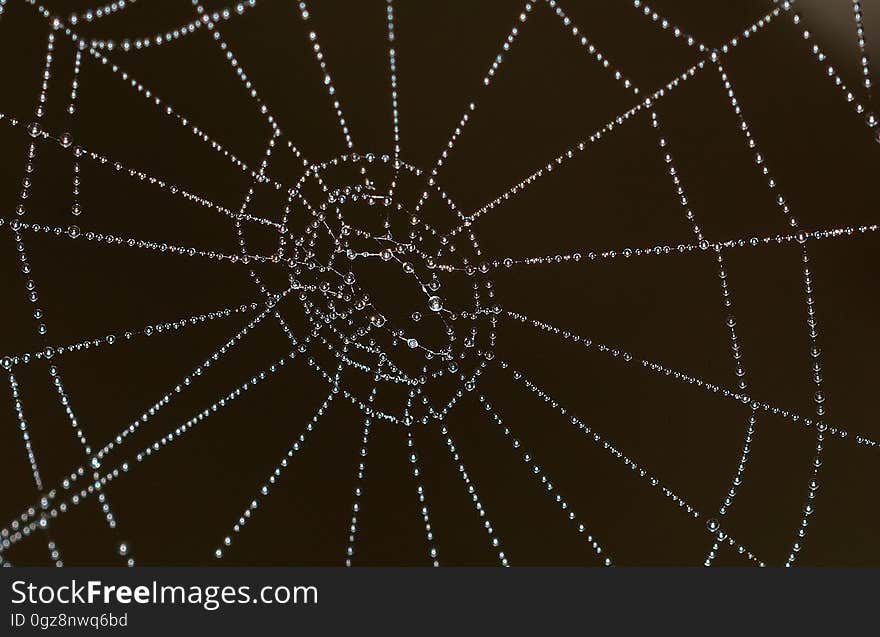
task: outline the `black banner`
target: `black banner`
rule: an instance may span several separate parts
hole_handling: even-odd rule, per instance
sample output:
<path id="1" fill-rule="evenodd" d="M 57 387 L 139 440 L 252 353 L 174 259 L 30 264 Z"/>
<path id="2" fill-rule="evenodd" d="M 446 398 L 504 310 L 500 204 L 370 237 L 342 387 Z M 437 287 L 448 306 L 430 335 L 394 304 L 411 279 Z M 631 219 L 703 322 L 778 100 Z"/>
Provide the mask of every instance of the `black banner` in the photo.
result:
<path id="1" fill-rule="evenodd" d="M 714 634 L 820 633 L 845 634 L 876 629 L 876 620 L 870 617 L 876 601 L 877 570 L 817 569 L 781 570 L 698 569 L 472 569 L 401 569 L 213 568 L 62 569 L 18 568 L 0 570 L 4 615 L 0 635 L 96 633 L 138 635 L 338 634 L 368 630 L 368 634 L 511 634 L 611 633 Z"/>

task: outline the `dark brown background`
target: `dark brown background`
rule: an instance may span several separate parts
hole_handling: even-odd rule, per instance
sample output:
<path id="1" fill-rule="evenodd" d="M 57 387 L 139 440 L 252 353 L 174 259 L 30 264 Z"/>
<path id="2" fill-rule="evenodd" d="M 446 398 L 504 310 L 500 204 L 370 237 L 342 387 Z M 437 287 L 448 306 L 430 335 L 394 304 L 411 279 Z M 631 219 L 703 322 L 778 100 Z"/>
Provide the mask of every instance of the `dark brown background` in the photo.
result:
<path id="1" fill-rule="evenodd" d="M 441 184 L 464 211 L 480 206 L 637 101 L 583 52 L 545 5 L 537 6 L 491 87 L 483 91 L 481 79 L 518 14 L 521 3 L 497 0 L 396 1 L 402 157 L 418 167 L 430 167 L 471 98 L 478 109 L 442 172 Z M 66 564 L 121 564 L 114 546 L 127 540 L 138 564 L 203 565 L 326 394 L 325 385 L 299 362 L 209 419 L 107 490 L 120 527 L 110 532 L 89 500 L 51 527 Z M 497 352 L 703 512 L 714 515 L 734 474 L 749 408 L 518 325 L 501 324 Z M 714 255 L 694 253 L 494 271 L 499 304 L 723 385 L 735 386 Z M 816 62 L 790 18 L 783 17 L 725 59 L 746 117 L 803 228 L 819 229 L 878 221 L 878 144 Z M 292 1 L 261 0 L 256 8 L 217 26 L 286 132 L 310 159 L 323 160 L 346 151 L 307 39 L 309 27 L 317 31 L 358 151 L 391 152 L 392 138 L 384 1 L 313 1 L 311 25 L 304 26 Z M 474 227 L 488 259 L 692 242 L 693 236 L 676 199 L 645 113 L 479 221 Z M 49 343 L 62 344 L 259 299 L 244 267 L 27 233 L 25 240 L 49 328 Z M 575 431 L 562 417 L 496 369 L 482 379 L 480 389 L 515 429 L 619 565 L 700 564 L 712 542 L 707 530 Z M 76 118 L 65 115 L 74 48 L 59 37 L 44 128 L 72 131 L 77 142 L 237 209 L 249 180 L 86 55 Z M 339 565 L 344 559 L 362 415 L 338 400 L 228 553 L 226 564 Z M 706 70 L 657 106 L 694 213 L 708 237 L 720 240 L 788 231 L 745 146 L 716 72 Z M 811 242 L 829 421 L 854 432 L 880 437 L 876 416 L 878 239 L 875 235 Z M 725 258 L 753 396 L 810 417 L 813 409 L 802 279 L 797 244 L 729 250 Z M 94 446 L 101 446 L 245 322 L 240 315 L 194 328 L 57 359 L 80 422 Z M 512 564 L 597 564 L 597 560 L 478 406 L 474 392 L 456 407 L 447 421 Z M 172 44 L 110 57 L 245 161 L 256 166 L 270 132 L 205 29 Z M 784 562 L 801 516 L 814 432 L 762 413 L 740 494 L 724 525 L 771 565 Z M 228 219 L 90 161 L 82 161 L 82 228 L 231 252 L 238 247 Z M 829 440 L 818 501 L 798 564 L 878 564 L 877 451 Z M 374 424 L 355 564 L 427 564 L 425 539 L 400 431 L 385 423 Z M 563 6 L 586 35 L 640 86 L 653 91 L 700 56 L 623 2 L 569 1 Z M 434 422 L 416 433 L 441 564 L 498 564 Z M 278 325 L 267 320 L 223 361 L 146 425 L 118 461 L 180 423 L 289 349 Z M 48 26 L 31 7 L 13 0 L 0 20 L 0 111 L 28 122 L 36 102 Z M 45 483 L 54 484 L 84 460 L 41 361 L 15 370 Z M 774 5 L 759 0 L 712 2 L 656 0 L 650 5 L 705 42 L 723 42 Z M 0 353 L 20 353 L 40 348 L 7 227 L 0 233 Z M 45 142 L 39 152 L 27 221 L 69 226 L 71 154 Z M 800 11 L 850 86 L 857 86 L 860 70 L 850 3 L 811 0 Z M 10 398 L 0 420 L 0 518 L 5 522 L 36 498 Z M 91 37 L 134 37 L 163 31 L 193 19 L 190 3 L 142 0 L 131 9 L 80 29 Z M 5 220 L 14 216 L 28 139 L 22 129 L 0 126 L 0 206 Z M 14 564 L 48 563 L 44 538 L 30 538 L 7 553 Z M 869 48 L 880 42 L 880 4 L 863 1 Z M 280 219 L 283 197 L 263 188 L 254 205 Z M 273 162 L 271 176 L 293 184 L 300 171 L 290 160 Z M 723 548 L 715 564 L 746 564 L 745 559 Z M 79 0 L 49 3 L 63 13 L 89 5 Z M 252 229 L 256 253 L 269 240 Z"/>

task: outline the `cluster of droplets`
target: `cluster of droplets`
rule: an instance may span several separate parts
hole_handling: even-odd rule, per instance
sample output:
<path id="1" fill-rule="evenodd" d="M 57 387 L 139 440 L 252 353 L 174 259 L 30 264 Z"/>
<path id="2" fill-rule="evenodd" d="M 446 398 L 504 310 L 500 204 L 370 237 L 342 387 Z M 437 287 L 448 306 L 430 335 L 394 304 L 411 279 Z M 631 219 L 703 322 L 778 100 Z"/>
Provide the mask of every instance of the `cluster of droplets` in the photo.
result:
<path id="1" fill-rule="evenodd" d="M 354 274 L 345 270 L 349 267 L 344 259 L 340 266 L 335 262 L 344 254 L 349 262 L 364 257 L 399 263 L 404 274 L 414 277 L 426 296 L 424 309 L 418 308 L 409 317 L 415 322 L 423 321 L 425 312 L 438 317 L 446 323 L 448 335 L 452 320 L 471 321 L 483 316 L 490 316 L 500 312 L 500 306 L 490 303 L 495 293 L 490 281 L 473 283 L 474 309 L 449 308 L 438 292 L 441 284 L 439 277 L 443 272 L 462 270 L 472 276 L 488 272 L 488 265 L 473 266 L 466 260 L 461 268 L 444 263 L 443 252 L 455 253 L 456 246 L 420 220 L 386 195 L 377 195 L 367 188 L 352 185 L 330 190 L 320 176 L 329 167 L 347 163 L 364 165 L 379 161 L 386 164 L 394 161 L 390 156 L 352 153 L 310 166 L 296 186 L 297 191 L 305 179 L 314 178 L 321 186 L 327 198 L 317 206 L 304 202 L 313 219 L 299 236 L 288 232 L 293 248 L 287 251 L 286 263 L 291 267 L 291 276 L 297 277 L 307 269 L 335 281 L 333 285 L 325 278 L 320 281 L 318 303 L 303 298 L 305 314 L 315 330 L 327 328 L 342 341 L 374 354 L 380 351 L 376 345 L 363 346 L 367 335 L 389 332 L 393 341 L 411 349 L 421 349 L 427 359 L 451 360 L 450 356 L 460 352 L 431 350 L 398 326 L 390 326 L 380 308 L 373 306 L 368 296 L 361 296 L 346 288 L 357 283 Z M 341 209 L 348 202 L 364 201 L 371 206 L 381 205 L 379 213 L 401 215 L 409 220 L 409 239 L 392 237 L 387 216 L 384 234 L 377 235 L 350 224 Z M 351 323 L 354 313 L 363 314 L 369 322 L 349 336 L 332 325 L 337 320 Z M 389 372 L 382 372 L 382 379 L 411 384 L 389 358 L 385 358 Z M 422 231 L 439 240 L 441 250 L 435 254 L 419 247 L 423 240 Z M 373 250 L 354 250 L 348 242 L 354 237 L 379 243 Z M 320 248 L 320 254 L 316 254 L 316 245 L 326 229 L 335 248 L 330 250 L 328 260 L 326 248 Z M 476 239 L 470 232 L 467 243 L 478 257 L 482 253 Z M 428 280 L 416 273 L 413 261 L 420 261 L 428 270 Z M 394 162 L 396 167 L 419 176 L 421 171 L 403 162 Z M 466 348 L 472 347 L 476 336 L 475 327 L 462 340 Z M 372 371 L 368 366 L 346 359 L 345 363 L 364 372 Z M 489 332 L 489 350 L 478 355 L 490 356 L 495 332 Z M 340 226 L 338 231 L 331 230 L 327 223 L 332 220 Z M 424 379 L 429 380 L 441 372 L 435 371 Z M 328 305 L 326 310 L 321 310 L 322 303 Z M 344 301 L 340 309 L 336 301 Z"/>
<path id="2" fill-rule="evenodd" d="M 80 21 L 91 22 L 121 11 L 135 4 L 138 0 L 116 0 L 98 7 L 87 9 L 83 11 L 71 13 L 68 17 L 68 22 L 73 25 L 77 25 Z"/>
<path id="3" fill-rule="evenodd" d="M 862 83 L 867 92 L 868 100 L 870 103 L 872 84 L 871 75 L 866 43 L 866 38 L 861 4 L 861 0 L 852 0 L 853 13 L 856 29 L 857 43 L 859 50 L 859 61 L 862 74 Z"/>
<path id="4" fill-rule="evenodd" d="M 105 49 L 109 51 L 130 52 L 145 50 L 150 48 L 172 43 L 188 35 L 195 33 L 206 25 L 205 21 L 198 19 L 150 36 L 144 36 L 119 40 L 107 39 L 88 39 L 89 47 L 97 49 Z M 248 9 L 256 6 L 256 0 L 247 0 L 207 14 L 213 23 L 229 20 L 236 15 L 243 15 Z M 67 19 L 71 25 L 76 25 L 74 21 Z"/>
<path id="5" fill-rule="evenodd" d="M 55 566 L 60 568 L 64 566 L 63 560 L 61 559 L 60 552 L 55 541 L 49 540 L 47 544 L 50 559 L 54 562 Z"/>
<path id="6" fill-rule="evenodd" d="M 335 334 L 344 345 L 343 350 L 350 345 L 380 356 L 380 363 L 385 361 L 394 373 L 377 372 L 379 379 L 394 382 L 420 382 L 405 379 L 380 349 L 364 345 L 342 333 L 331 324 L 336 319 L 349 320 L 355 310 L 364 310 L 363 306 L 356 305 L 353 309 L 341 312 L 332 308 L 329 314 L 325 314 L 310 300 L 307 294 L 300 294 L 306 316 L 313 328 L 312 335 L 319 334 L 318 339 L 344 364 L 362 372 L 372 372 L 369 366 L 350 359 L 344 353 L 340 353 L 320 332 L 325 327 Z M 311 236 L 310 245 L 314 245 L 314 237 L 312 233 L 322 226 L 318 221 L 323 219 L 329 202 L 334 201 L 342 202 L 350 194 L 353 200 L 358 198 L 357 189 L 352 193 L 350 188 L 346 188 L 344 196 L 335 191 L 330 193 L 327 200 L 318 211 L 308 204 L 307 209 L 318 218 L 307 228 L 306 236 Z M 330 164 L 336 165 L 339 161 L 372 162 L 376 158 L 371 154 L 362 157 L 355 153 L 309 168 L 298 186 L 311 174 L 322 184 L 322 189 L 326 192 L 330 191 L 320 178 L 320 173 Z M 292 258 L 287 261 L 293 270 L 290 277 L 291 285 L 306 292 L 318 292 L 318 287 L 300 284 L 292 276 L 298 272 L 303 263 Z M 366 328 L 361 328 L 358 332 L 358 337 L 364 337 L 372 328 L 382 328 L 385 322 L 384 318 L 379 312 L 371 316 L 371 324 Z M 261 175 L 267 167 L 274 147 L 275 135 L 269 141 L 260 168 Z M 417 340 L 397 334 L 397 338 L 403 339 L 408 347 L 412 349 L 421 347 Z M 246 243 L 239 224 L 237 222 L 236 229 L 241 250 L 246 250 Z M 256 285 L 266 294 L 267 289 L 255 272 L 251 270 L 251 277 Z M 322 295 L 337 296 L 325 281 L 319 288 Z M 276 313 L 276 317 L 292 341 L 296 344 L 284 320 Z M 253 193 L 253 185 L 245 197 L 241 211 L 245 210 Z M 329 265 L 320 267 L 319 271 L 331 270 L 341 277 L 343 275 Z M 294 238 L 295 246 L 303 247 L 304 237 Z M 429 358 L 438 354 L 422 347 Z M 393 255 L 386 255 L 384 250 L 380 256 L 385 260 L 390 260 Z M 301 352 L 305 351 L 305 343 L 300 343 L 296 346 Z M 314 269 L 314 261 L 305 262 L 309 269 Z M 351 274 L 344 277 L 348 283 L 354 282 Z M 382 155 L 381 161 L 388 162 L 390 157 Z M 375 204 L 375 197 L 371 196 L 368 203 Z M 311 259 L 315 255 L 309 252 L 306 258 Z M 385 198 L 386 204 L 391 200 Z M 336 237 L 333 242 L 339 243 Z M 310 357 L 310 365 L 314 362 Z"/>

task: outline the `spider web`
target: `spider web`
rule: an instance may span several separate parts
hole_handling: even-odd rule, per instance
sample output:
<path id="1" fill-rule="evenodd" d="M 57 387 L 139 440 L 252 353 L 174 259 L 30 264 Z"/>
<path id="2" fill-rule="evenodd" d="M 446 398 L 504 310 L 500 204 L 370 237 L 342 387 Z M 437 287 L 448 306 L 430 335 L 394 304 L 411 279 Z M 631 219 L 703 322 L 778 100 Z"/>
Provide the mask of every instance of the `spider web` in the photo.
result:
<path id="1" fill-rule="evenodd" d="M 39 563 L 46 554 L 14 552 L 39 543 L 60 567 L 67 542 L 78 544 L 87 527 L 99 538 L 80 561 L 136 563 L 135 526 L 162 533 L 186 519 L 171 501 L 233 475 L 199 509 L 200 530 L 179 547 L 191 564 L 228 559 L 245 539 L 281 519 L 311 515 L 295 491 L 317 488 L 286 475 L 306 463 L 329 468 L 319 479 L 328 503 L 347 517 L 331 529 L 317 513 L 314 526 L 339 540 L 338 562 L 353 565 L 392 528 L 407 529 L 424 564 L 444 564 L 444 538 L 478 529 L 480 552 L 502 566 L 519 563 L 505 539 L 550 544 L 550 529 L 569 538 L 552 561 L 609 565 L 642 561 L 617 551 L 617 527 L 588 505 L 584 488 L 624 503 L 635 489 L 683 521 L 673 534 L 701 552 L 698 563 L 795 564 L 806 545 L 822 487 L 836 479 L 825 467 L 829 452 L 870 457 L 879 443 L 866 432 L 828 413 L 825 356 L 819 323 L 820 247 L 876 234 L 870 215 L 840 226 L 816 224 L 780 149 L 753 120 L 754 90 L 739 90 L 739 52 L 800 42 L 788 54 L 815 62 L 857 142 L 878 142 L 863 3 L 853 2 L 848 22 L 858 65 L 839 70 L 791 1 L 771 3 L 716 47 L 639 0 L 615 10 L 626 17 L 625 30 L 650 29 L 689 61 L 652 89 L 611 61 L 583 22 L 556 0 L 525 2 L 513 12 L 493 6 L 485 17 L 503 37 L 463 104 L 438 156 L 408 150 L 407 131 L 415 137 L 435 123 L 408 122 L 398 2 L 362 3 L 346 17 L 375 48 L 323 37 L 322 6 L 290 2 L 275 45 L 282 69 L 296 56 L 295 83 L 267 81 L 224 36 L 246 18 L 270 29 L 261 12 L 276 0 L 256 0 L 215 8 L 201 2 L 160 12 L 132 0 L 62 14 L 37 3 L 0 1 L 0 29 L 27 23 L 44 35 L 36 96 L 12 91 L 0 110 L 8 167 L 17 184 L 2 221 L 24 299 L 8 299 L 34 317 L 19 325 L 9 309 L 9 348 L 0 361 L 8 379 L 17 449 L 4 474 L 3 565 Z M 655 356 L 581 330 L 571 295 L 593 295 L 597 314 L 618 280 L 605 274 L 614 263 L 645 291 L 655 284 L 643 268 L 680 268 L 682 288 L 696 269 L 706 285 L 677 293 L 674 302 L 711 307 L 713 352 L 680 358 L 682 339 L 702 339 L 661 322 Z M 530 62 L 517 51 L 545 52 L 555 68 L 533 67 L 549 82 L 563 84 L 572 58 L 612 95 L 601 107 L 616 114 L 597 124 L 561 109 L 558 119 L 593 131 L 558 144 L 553 132 L 529 144 L 527 129 L 489 139 L 478 128 L 482 109 L 515 110 L 503 93 L 507 67 Z M 673 387 L 675 413 L 695 405 L 690 429 L 659 434 L 680 453 L 693 443 L 707 465 L 723 465 L 723 479 L 706 499 L 696 478 L 682 478 L 649 443 L 619 429 L 627 408 L 619 403 L 606 423 L 578 415 L 609 364 L 634 397 L 650 375 Z M 774 250 L 786 254 L 789 294 L 799 310 L 781 318 L 798 337 L 791 368 L 804 380 L 792 390 L 769 383 L 739 310 L 744 258 Z M 579 230 L 577 201 L 603 175 L 602 150 L 623 137 L 645 154 L 622 198 L 664 213 L 620 222 L 627 236 L 647 242 L 601 249 Z M 759 223 L 723 224 L 725 205 L 701 192 L 692 153 L 681 146 L 680 104 L 693 100 L 690 89 L 717 100 L 698 111 L 746 160 L 729 172 L 727 187 L 761 199 Z M 783 525 L 787 550 L 769 555 L 763 529 L 731 518 L 751 477 L 763 430 L 787 425 L 781 453 L 797 455 L 801 464 L 772 466 L 792 481 Z M 167 479 L 166 449 L 184 448 L 183 467 L 200 475 L 122 497 L 113 490 L 154 465 Z M 360 98 L 345 92 L 381 53 L 385 124 L 357 112 Z M 106 113 L 98 127 L 82 125 L 91 95 L 102 108 L 122 94 L 135 99 L 121 139 Z M 148 55 L 160 55 L 190 72 L 191 92 L 180 107 L 164 98 L 162 72 Z M 708 396 L 734 408 L 739 429 L 707 443 L 699 429 L 712 421 L 700 401 Z M 119 368 L 156 351 L 162 356 L 143 383 L 110 379 L 94 361 L 103 356 Z M 157 18 L 165 27 L 149 35 L 107 37 L 102 25 L 130 14 Z M 217 442 L 201 442 L 204 430 L 230 412 L 228 447 L 239 451 L 234 467 L 219 466 Z M 578 462 L 590 447 L 609 472 L 585 487 Z M 238 150 L 220 140 L 244 120 L 264 127 Z M 178 128 L 151 157 L 142 144 L 159 120 Z M 274 420 L 283 402 L 297 427 L 248 432 L 254 421 Z M 505 461 L 475 441 L 474 429 L 500 431 Z M 548 532 L 521 536 L 514 514 L 533 516 Z M 56 530 L 75 517 L 102 520 L 106 529 L 73 525 L 62 542 Z M 146 324 L 161 306 L 207 308 Z M 136 274 L 119 274 L 109 251 L 133 255 Z M 544 278 L 562 270 L 578 282 L 562 291 Z M 67 280 L 69 264 L 77 279 L 94 278 L 98 291 L 84 292 Z M 274 106 L 282 93 L 294 94 L 298 116 Z M 491 157 L 485 164 L 455 164 L 466 150 Z M 127 324 L 117 294 L 137 292 Z M 154 498 L 161 507 L 137 517 L 142 498 Z M 540 217 L 514 236 L 508 233 L 525 215 Z M 75 318 L 81 307 L 92 307 L 101 320 Z M 460 482 L 457 508 L 447 503 L 451 484 Z M 379 560 L 407 563 L 389 546 Z M 91 180 L 105 197 L 88 206 Z M 542 338 L 538 358 L 528 362 L 533 337 Z M 494 472 L 518 486 L 488 485 Z M 170 158 L 197 154 L 199 168 Z M 389 526 L 363 527 L 370 512 Z M 403 514 L 392 493 L 405 494 L 410 503 Z M 559 185 L 565 175 L 579 182 L 573 192 Z M 125 412 L 123 427 L 109 416 L 115 408 Z M 79 401 L 99 404 L 82 418 Z M 175 370 L 170 386 L 158 371 Z M 525 299 L 544 288 L 544 302 Z M 526 406 L 534 396 L 547 412 Z M 270 510 L 284 496 L 290 508 Z M 94 324 L 111 326 L 96 337 Z"/>

